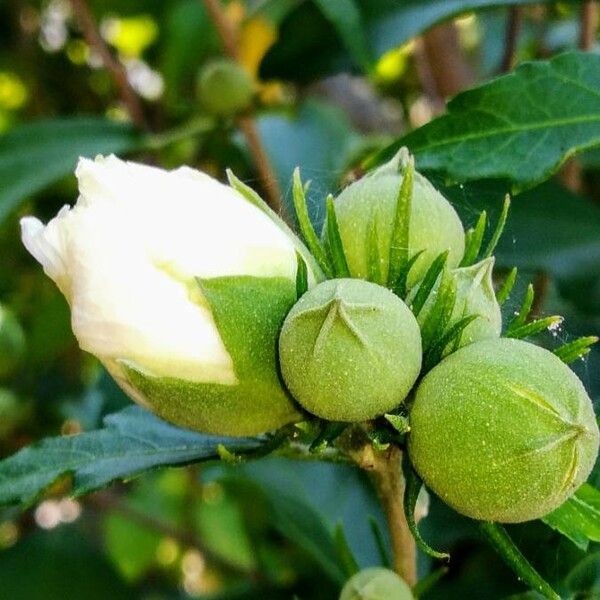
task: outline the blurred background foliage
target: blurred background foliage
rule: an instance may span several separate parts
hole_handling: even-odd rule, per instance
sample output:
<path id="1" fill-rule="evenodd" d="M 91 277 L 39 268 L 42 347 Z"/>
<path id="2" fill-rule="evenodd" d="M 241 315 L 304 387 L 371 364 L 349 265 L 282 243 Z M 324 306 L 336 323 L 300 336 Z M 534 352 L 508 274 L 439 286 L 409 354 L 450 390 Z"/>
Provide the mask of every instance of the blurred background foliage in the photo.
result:
<path id="1" fill-rule="evenodd" d="M 322 222 L 324 194 L 337 191 L 360 173 L 361 159 L 444 112 L 444 99 L 530 59 L 542 59 L 575 47 L 597 51 L 594 3 L 427 0 L 233 0 L 217 5 L 234 36 L 232 48 L 210 9 L 214 3 L 197 0 L 0 0 L 0 458 L 42 437 L 97 429 L 103 417 L 129 403 L 92 358 L 80 352 L 71 333 L 66 302 L 19 243 L 18 218 L 31 212 L 47 220 L 78 194 L 72 172 L 77 156 L 114 152 L 168 167 L 189 164 L 222 178 L 226 167 L 274 201 L 282 197 L 281 212 L 290 216 L 291 170 L 300 164 L 304 177 L 312 180 L 309 202 L 315 224 Z M 365 478 L 350 467 L 273 458 L 234 467 L 221 464 L 158 471 L 78 501 L 61 498 L 60 489 L 28 511 L 0 510 L 0 600 L 221 598 L 226 599 L 336 599 L 344 574 L 338 558 L 344 535 L 362 567 L 380 563 L 387 540 L 378 504 Z M 531 279 L 537 288 L 537 314 L 565 314 L 567 323 L 541 343 L 600 333 L 600 153 L 592 150 L 565 164 L 554 179 L 517 195 L 498 255 L 500 267 L 518 266 L 520 289 Z M 441 576 L 423 599 L 502 598 L 523 593 L 523 587 L 482 542 L 474 525 L 434 500 L 421 527 L 431 545 L 449 550 L 454 558 L 447 568 L 420 556 L 420 572 Z M 600 548 L 592 544 L 586 553 L 539 522 L 510 528 L 513 537 L 544 576 L 566 594 L 581 598 L 600 597 Z M 240 114 L 213 114 L 200 75 L 222 57 L 235 58 L 251 91 L 251 101 Z M 437 178 L 470 226 L 482 208 L 496 214 L 508 182 L 479 181 L 455 185 Z M 600 351 L 595 350 L 575 367 L 596 402 L 600 397 Z M 237 83 L 224 91 L 214 84 L 224 101 L 236 101 Z M 507 316 L 517 304 L 508 302 Z"/>

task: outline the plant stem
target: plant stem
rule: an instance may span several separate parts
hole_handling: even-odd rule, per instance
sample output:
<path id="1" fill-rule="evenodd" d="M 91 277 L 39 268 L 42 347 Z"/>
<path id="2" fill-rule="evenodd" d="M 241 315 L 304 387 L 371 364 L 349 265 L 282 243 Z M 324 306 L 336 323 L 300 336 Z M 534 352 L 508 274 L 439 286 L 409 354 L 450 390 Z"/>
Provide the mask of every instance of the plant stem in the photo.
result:
<path id="1" fill-rule="evenodd" d="M 581 7 L 581 20 L 580 41 L 579 45 L 582 50 L 591 50 L 595 44 L 596 38 L 596 31 L 598 26 L 599 14 L 599 10 L 598 3 L 593 0 L 586 0 Z"/>
<path id="2" fill-rule="evenodd" d="M 130 84 L 124 66 L 112 54 L 99 32 L 98 27 L 86 0 L 71 0 L 71 4 L 75 17 L 87 43 L 100 58 L 105 68 L 110 75 L 119 93 L 121 100 L 134 124 L 142 129 L 147 129 L 147 124 L 141 102 Z"/>
<path id="3" fill-rule="evenodd" d="M 392 444 L 386 451 L 376 451 L 371 444 L 367 444 L 358 451 L 352 453 L 355 462 L 370 474 L 379 497 L 389 529 L 393 558 L 393 568 L 411 587 L 417 583 L 416 561 L 417 557 L 415 541 L 410 531 L 404 514 L 403 503 L 405 484 L 401 466 L 402 451 Z"/>
<path id="4" fill-rule="evenodd" d="M 254 119 L 248 114 L 238 117 L 238 125 L 245 138 L 263 187 L 267 202 L 272 209 L 279 214 L 282 214 L 281 191 L 270 161 L 259 135 Z M 228 19 L 219 0 L 202 0 L 208 14 L 214 25 L 225 52 L 231 59 L 239 63 L 239 53 L 237 43 L 237 33 Z"/>

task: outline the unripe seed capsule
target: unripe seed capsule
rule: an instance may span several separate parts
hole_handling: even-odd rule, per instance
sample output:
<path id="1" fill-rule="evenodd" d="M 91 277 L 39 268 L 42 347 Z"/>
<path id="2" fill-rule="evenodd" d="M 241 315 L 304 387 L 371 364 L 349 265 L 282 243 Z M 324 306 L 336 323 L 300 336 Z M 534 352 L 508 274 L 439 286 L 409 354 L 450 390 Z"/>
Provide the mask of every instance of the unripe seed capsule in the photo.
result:
<path id="1" fill-rule="evenodd" d="M 338 224 L 351 275 L 358 278 L 367 279 L 369 259 L 369 235 L 374 221 L 383 280 L 388 277 L 390 247 L 395 220 L 398 195 L 403 178 L 400 172 L 400 155 L 390 162 L 345 188 L 335 200 L 335 207 Z M 424 176 L 415 171 L 411 203 L 408 257 L 423 251 L 410 271 L 408 279 L 409 287 L 415 284 L 422 278 L 434 259 L 444 251 L 449 250 L 447 265 L 451 268 L 457 267 L 463 257 L 465 242 L 463 226 L 454 208 L 433 186 Z"/>
<path id="2" fill-rule="evenodd" d="M 308 411 L 325 419 L 350 422 L 371 419 L 398 406 L 404 399 L 415 382 L 421 368 L 421 347 L 420 332 L 416 320 L 404 302 L 386 288 L 358 279 L 339 279 L 323 282 L 305 294 L 292 309 L 285 320 L 280 337 L 280 361 L 283 378 L 295 399 Z"/>
<path id="3" fill-rule="evenodd" d="M 398 575 L 391 570 L 379 567 L 374 567 L 362 570 L 351 577 L 344 586 L 340 596 L 339 600 L 412 600 L 413 596 L 407 583 Z"/>
<path id="4" fill-rule="evenodd" d="M 478 342 L 458 350 L 432 369 L 419 385 L 410 414 L 409 454 L 414 466 L 427 485 L 447 503 L 461 513 L 476 519 L 503 522 L 520 522 L 542 517 L 562 504 L 589 476 L 598 452 L 599 433 L 591 401 L 578 377 L 551 352 L 524 341 L 502 338 Z"/>

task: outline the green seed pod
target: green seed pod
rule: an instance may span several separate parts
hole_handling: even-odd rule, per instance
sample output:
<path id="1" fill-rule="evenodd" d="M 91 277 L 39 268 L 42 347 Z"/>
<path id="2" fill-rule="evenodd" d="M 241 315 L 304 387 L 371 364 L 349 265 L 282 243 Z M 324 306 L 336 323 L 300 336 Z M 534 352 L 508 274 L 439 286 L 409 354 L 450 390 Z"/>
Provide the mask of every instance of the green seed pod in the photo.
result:
<path id="1" fill-rule="evenodd" d="M 199 73 L 197 83 L 197 93 L 200 101 L 207 112 L 216 116 L 230 116 L 244 110 L 250 106 L 254 93 L 253 81 L 247 71 L 235 62 L 227 59 L 218 59 L 204 66 Z"/>
<path id="2" fill-rule="evenodd" d="M 362 570 L 354 575 L 347 581 L 342 590 L 339 600 L 412 600 L 413 596 L 407 583 L 393 571 L 379 567 L 375 567 Z"/>
<path id="3" fill-rule="evenodd" d="M 495 257 L 490 257 L 472 266 L 454 269 L 450 273 L 456 285 L 456 298 L 451 318 L 448 327 L 450 327 L 464 317 L 472 315 L 478 316 L 462 331 L 459 348 L 478 341 L 499 337 L 502 329 L 502 318 L 500 306 L 497 301 L 493 286 L 492 275 Z M 431 294 L 417 318 L 420 326 L 423 327 L 433 307 L 436 295 L 436 290 L 439 285 L 439 279 Z"/>
<path id="4" fill-rule="evenodd" d="M 397 200 L 402 180 L 403 161 L 406 153 L 402 151 L 388 163 L 345 188 L 335 200 L 335 206 L 339 229 L 351 275 L 358 278 L 368 279 L 369 244 L 372 230 L 376 232 L 378 252 L 382 276 L 386 281 L 388 276 L 390 247 L 396 215 Z M 454 208 L 432 185 L 425 177 L 415 171 L 413 192 L 411 203 L 409 237 L 409 257 L 423 250 L 410 272 L 408 280 L 410 288 L 422 278 L 434 259 L 442 252 L 449 250 L 448 263 L 449 268 L 457 267 L 464 255 L 465 241 L 463 226 Z"/>
<path id="5" fill-rule="evenodd" d="M 11 375 L 21 362 L 25 351 L 25 336 L 22 328 L 18 320 L 12 312 L 0 306 L 0 378 L 5 378 Z"/>
<path id="6" fill-rule="evenodd" d="M 421 344 L 419 328 L 415 318 L 404 302 L 386 288 L 357 279 L 338 279 L 323 282 L 302 296 L 287 316 L 280 335 L 280 361 L 283 378 L 293 396 L 309 412 L 328 420 L 349 422 L 370 419 L 396 407 L 404 400 L 418 376 L 421 365 Z"/>
<path id="7" fill-rule="evenodd" d="M 416 469 L 427 485 L 447 503 L 461 513 L 476 519 L 503 522 L 520 522 L 542 517 L 562 504 L 589 475 L 598 453 L 599 433 L 591 401 L 577 376 L 551 352 L 524 341 L 502 338 L 478 342 L 455 352 L 430 371 L 418 387 L 410 415 L 409 455 Z"/>

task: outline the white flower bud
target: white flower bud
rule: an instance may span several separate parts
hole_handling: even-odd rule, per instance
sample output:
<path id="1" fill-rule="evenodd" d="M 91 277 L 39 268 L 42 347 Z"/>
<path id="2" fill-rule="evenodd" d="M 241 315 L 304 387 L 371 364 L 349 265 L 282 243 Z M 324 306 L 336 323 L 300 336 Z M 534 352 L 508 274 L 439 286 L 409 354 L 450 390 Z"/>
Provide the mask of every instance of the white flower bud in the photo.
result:
<path id="1" fill-rule="evenodd" d="M 21 220 L 23 243 L 65 295 L 71 307 L 73 330 L 82 348 L 96 355 L 135 399 L 151 407 L 167 419 L 194 428 L 217 433 L 244 434 L 267 430 L 292 420 L 296 410 L 277 380 L 275 359 L 262 374 L 268 381 L 253 382 L 252 389 L 263 386 L 261 415 L 255 415 L 247 381 L 240 374 L 231 339 L 225 340 L 221 325 L 217 326 L 214 308 L 203 293 L 202 282 L 226 278 L 232 281 L 276 281 L 277 292 L 270 290 L 270 299 L 286 307 L 280 321 L 294 301 L 298 242 L 236 190 L 186 166 L 172 171 L 123 161 L 113 156 L 80 160 L 76 171 L 81 195 L 73 208 L 66 206 L 45 226 L 33 216 Z M 185 383 L 189 405 L 165 398 L 157 407 L 150 382 L 170 384 Z M 208 406 L 196 407 L 209 387 L 218 413 L 223 404 L 240 417 L 237 422 L 220 423 Z M 239 322 L 236 346 L 251 343 L 247 322 Z M 236 321 L 235 306 L 230 306 L 220 318 Z M 231 399 L 243 388 L 246 401 Z M 141 376 L 145 383 L 142 395 L 138 389 Z M 137 373 L 133 390 L 131 372 Z"/>

